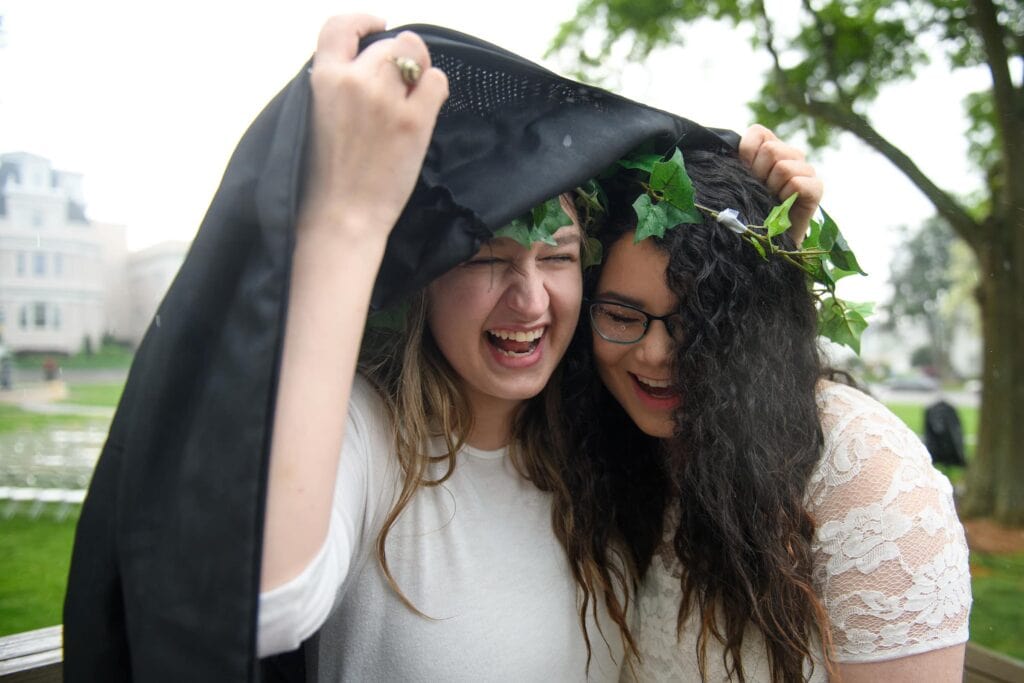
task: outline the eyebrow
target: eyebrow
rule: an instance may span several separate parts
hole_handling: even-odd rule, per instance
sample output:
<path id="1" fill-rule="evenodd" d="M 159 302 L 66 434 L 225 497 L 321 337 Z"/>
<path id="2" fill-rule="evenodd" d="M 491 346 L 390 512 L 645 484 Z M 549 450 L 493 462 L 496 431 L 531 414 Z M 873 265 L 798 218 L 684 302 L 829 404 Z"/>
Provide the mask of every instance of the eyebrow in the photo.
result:
<path id="1" fill-rule="evenodd" d="M 542 242 L 534 242 L 542 247 L 555 248 L 563 247 L 567 245 L 582 245 L 582 236 L 577 230 L 554 238 L 556 243 L 553 245 Z M 511 244 L 519 244 L 516 240 L 507 236 L 493 237 L 485 242 L 484 245 L 491 245 L 492 249 L 495 244 L 499 244 L 506 240 Z"/>
<path id="2" fill-rule="evenodd" d="M 603 291 L 595 294 L 594 299 L 603 300 L 612 300 L 619 303 L 623 303 L 640 309 L 644 309 L 644 303 L 639 299 L 614 291 Z"/>
<path id="3" fill-rule="evenodd" d="M 576 230 L 565 235 L 555 238 L 556 246 L 563 246 L 571 244 L 578 244 L 582 243 L 582 237 Z"/>

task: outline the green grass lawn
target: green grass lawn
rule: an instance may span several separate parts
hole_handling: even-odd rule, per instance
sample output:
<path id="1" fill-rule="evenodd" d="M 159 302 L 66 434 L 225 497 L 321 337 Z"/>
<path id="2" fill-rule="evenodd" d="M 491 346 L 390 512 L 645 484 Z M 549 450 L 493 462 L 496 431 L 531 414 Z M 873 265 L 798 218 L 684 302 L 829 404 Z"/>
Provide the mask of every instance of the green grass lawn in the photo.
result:
<path id="1" fill-rule="evenodd" d="M 970 623 L 970 633 L 972 641 L 999 652 L 1024 660 L 1024 573 L 1024 553 L 1008 555 L 996 555 L 971 552 L 972 589 L 974 600 Z"/>
<path id="2" fill-rule="evenodd" d="M 961 406 L 956 409 L 961 422 L 965 445 L 965 457 L 969 462 L 972 458 L 975 451 L 977 439 L 979 410 L 975 407 L 965 407 Z M 921 437 L 924 433 L 924 416 L 925 406 L 899 403 L 888 403 L 885 405 L 916 433 Z M 937 469 L 943 472 L 954 486 L 962 482 L 964 475 L 964 468 L 956 466 L 936 465 Z"/>
<path id="3" fill-rule="evenodd" d="M 68 384 L 68 397 L 62 402 L 74 404 L 115 408 L 124 389 L 124 382 L 110 383 Z"/>
<path id="4" fill-rule="evenodd" d="M 56 414 L 44 414 L 27 411 L 14 406 L 0 403 L 0 433 L 6 433 L 18 431 L 26 431 L 56 429 L 66 429 L 85 426 L 96 422 L 96 418 L 87 416 Z"/>
<path id="5" fill-rule="evenodd" d="M 133 351 L 117 344 L 105 344 L 91 354 L 81 353 L 70 356 L 64 356 L 57 354 L 21 354 L 16 356 L 14 361 L 16 366 L 23 369 L 41 369 L 46 358 L 53 358 L 61 368 L 72 369 L 127 369 L 131 364 L 133 357 Z"/>
<path id="6" fill-rule="evenodd" d="M 62 622 L 61 612 L 69 565 L 76 518 L 72 517 L 60 522 L 46 516 L 33 520 L 19 514 L 9 519 L 0 518 L 0 636 L 56 625 Z"/>
<path id="7" fill-rule="evenodd" d="M 956 408 L 960 419 L 965 441 L 965 448 L 968 459 L 973 455 L 976 444 L 976 439 L 978 428 L 978 419 L 979 413 L 978 408 L 961 406 Z M 899 403 L 888 403 L 885 405 L 919 435 L 924 435 L 924 414 L 925 406 Z"/>

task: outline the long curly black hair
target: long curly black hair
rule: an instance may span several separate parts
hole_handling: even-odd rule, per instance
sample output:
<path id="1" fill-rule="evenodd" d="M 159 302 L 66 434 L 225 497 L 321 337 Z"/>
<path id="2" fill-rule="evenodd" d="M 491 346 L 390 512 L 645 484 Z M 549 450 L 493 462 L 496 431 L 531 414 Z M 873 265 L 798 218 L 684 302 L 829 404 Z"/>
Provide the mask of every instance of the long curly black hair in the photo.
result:
<path id="1" fill-rule="evenodd" d="M 676 526 L 671 545 L 683 568 L 678 627 L 694 612 L 701 627 L 695 645 L 703 673 L 710 638 L 724 645 L 725 665 L 736 680 L 745 681 L 741 649 L 747 627 L 754 626 L 764 635 L 774 681 L 803 681 L 805 664 L 821 645 L 831 650 L 826 613 L 812 583 L 811 542 L 816 523 L 804 504 L 804 492 L 823 445 L 814 387 L 825 373 L 816 340 L 816 313 L 802 271 L 778 258 L 763 259 L 752 246 L 709 217 L 702 224 L 680 226 L 654 242 L 670 257 L 665 281 L 679 299 L 687 336 L 675 353 L 672 374 L 683 399 L 675 418 L 674 437 L 660 442 L 641 433 L 599 382 L 584 380 L 593 367 L 590 326 L 581 323 L 567 363 L 567 399 L 579 407 L 573 426 L 574 437 L 582 446 L 578 458 L 595 458 L 600 472 L 598 497 L 580 499 L 579 507 L 607 495 L 600 510 L 576 512 L 577 519 L 591 526 L 589 536 L 599 544 L 620 534 L 639 575 L 645 572 L 662 541 L 664 522 Z M 691 151 L 684 158 L 699 203 L 715 209 L 736 208 L 747 223 L 761 224 L 776 201 L 732 156 Z M 607 249 L 636 225 L 628 189 L 611 189 L 611 215 L 600 236 Z M 588 276 L 588 294 L 596 284 L 597 272 Z M 784 235 L 781 246 L 794 246 Z"/>

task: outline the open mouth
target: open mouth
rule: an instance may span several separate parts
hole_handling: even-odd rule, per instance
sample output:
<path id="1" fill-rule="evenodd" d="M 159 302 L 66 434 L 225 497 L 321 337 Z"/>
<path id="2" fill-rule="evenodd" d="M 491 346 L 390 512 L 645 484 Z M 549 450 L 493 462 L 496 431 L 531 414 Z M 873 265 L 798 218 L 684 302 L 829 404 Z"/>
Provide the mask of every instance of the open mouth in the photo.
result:
<path id="1" fill-rule="evenodd" d="M 662 400 L 675 398 L 677 394 L 670 380 L 662 380 L 644 377 L 630 373 L 637 387 L 644 393 L 656 399 Z"/>
<path id="2" fill-rule="evenodd" d="M 539 344 L 546 330 L 546 327 L 530 330 L 505 330 L 501 329 L 489 330 L 485 333 L 489 343 L 505 356 L 511 358 L 519 358 L 528 356 L 534 352 Z"/>

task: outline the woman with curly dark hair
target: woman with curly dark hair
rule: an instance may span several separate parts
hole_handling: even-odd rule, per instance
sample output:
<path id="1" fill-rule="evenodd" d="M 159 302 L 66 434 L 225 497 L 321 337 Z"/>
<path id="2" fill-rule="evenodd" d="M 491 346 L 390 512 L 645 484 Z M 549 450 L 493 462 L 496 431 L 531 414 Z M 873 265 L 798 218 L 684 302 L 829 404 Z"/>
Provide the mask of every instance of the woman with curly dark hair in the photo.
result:
<path id="1" fill-rule="evenodd" d="M 766 258 L 709 215 L 702 224 L 678 226 L 663 237 L 635 241 L 630 197 L 620 197 L 604 231 L 605 261 L 586 288 L 592 335 L 578 334 L 573 371 L 585 374 L 592 357 L 603 383 L 572 399 L 591 402 L 603 417 L 581 426 L 582 457 L 598 456 L 608 472 L 603 482 L 613 508 L 580 517 L 597 529 L 613 521 L 630 548 L 640 576 L 638 646 L 640 680 L 847 680 L 960 680 L 970 601 L 967 549 L 947 481 L 934 470 L 918 438 L 884 407 L 849 385 L 830 381 L 816 342 L 816 313 L 803 271 L 777 257 Z M 774 203 L 769 193 L 735 159 L 710 153 L 684 153 L 698 203 L 716 210 L 737 209 L 748 224 L 761 224 Z M 591 536 L 600 544 L 613 533 L 600 530 Z"/>

